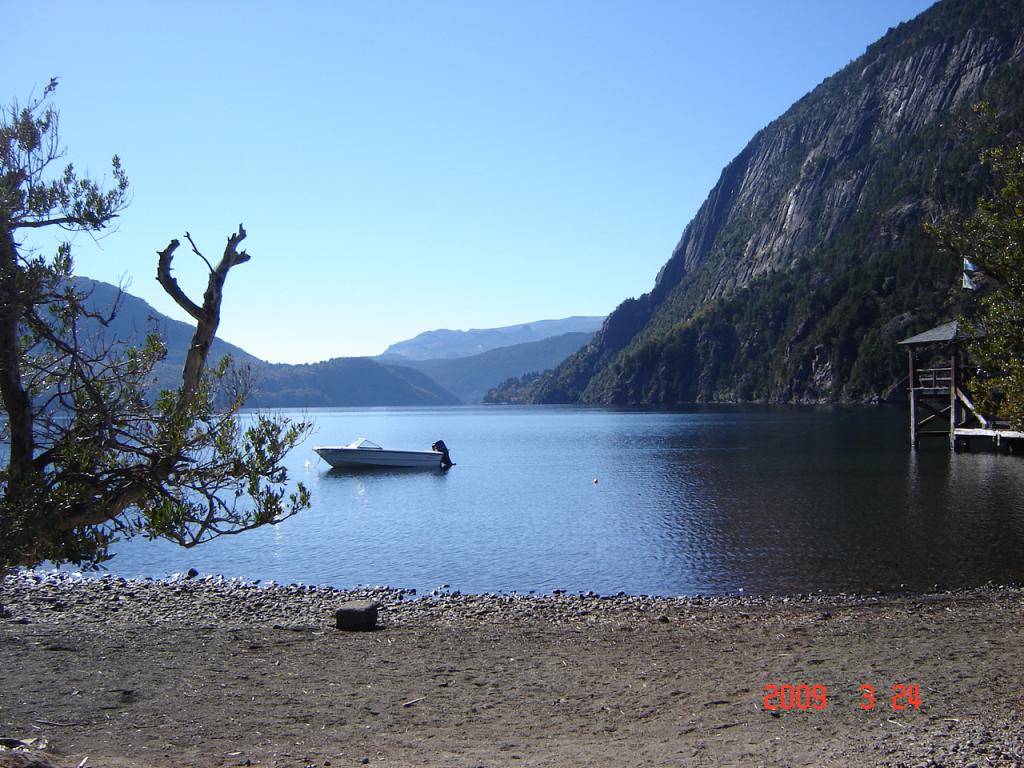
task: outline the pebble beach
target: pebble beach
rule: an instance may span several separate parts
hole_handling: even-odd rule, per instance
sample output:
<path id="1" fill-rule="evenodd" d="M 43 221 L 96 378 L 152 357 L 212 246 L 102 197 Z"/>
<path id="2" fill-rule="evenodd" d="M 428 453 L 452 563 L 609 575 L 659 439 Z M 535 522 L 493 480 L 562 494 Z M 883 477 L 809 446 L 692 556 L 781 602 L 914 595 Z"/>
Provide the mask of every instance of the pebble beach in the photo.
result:
<path id="1" fill-rule="evenodd" d="M 648 765 L 1022 766 L 1024 751 L 1024 592 L 1015 586 L 921 595 L 806 595 L 787 597 L 645 597 L 586 593 L 466 595 L 444 589 L 425 595 L 388 587 L 354 589 L 250 583 L 197 574 L 160 581 L 35 572 L 14 574 L 3 582 L 0 627 L 0 766 L 125 766 L 529 766 Z M 337 609 L 354 600 L 379 605 L 378 627 L 370 632 L 340 632 L 333 623 Z"/>

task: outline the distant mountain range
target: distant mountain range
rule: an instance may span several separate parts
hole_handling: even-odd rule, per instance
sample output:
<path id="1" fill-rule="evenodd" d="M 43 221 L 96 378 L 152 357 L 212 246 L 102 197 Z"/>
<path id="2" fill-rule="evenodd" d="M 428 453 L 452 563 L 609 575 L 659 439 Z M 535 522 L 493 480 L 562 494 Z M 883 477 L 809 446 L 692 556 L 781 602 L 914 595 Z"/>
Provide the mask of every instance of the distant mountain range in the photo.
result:
<path id="1" fill-rule="evenodd" d="M 724 170 L 646 294 L 625 300 L 609 317 L 592 342 L 537 381 L 515 380 L 506 399 L 542 403 L 664 404 L 726 401 L 811 402 L 872 401 L 898 389 L 906 371 L 898 340 L 955 317 L 963 301 L 959 261 L 944 254 L 922 225 L 947 213 L 966 214 L 993 184 L 988 170 L 977 160 L 980 148 L 1019 141 L 1024 133 L 1024 4 L 1019 0 L 940 0 L 913 20 L 899 25 L 755 135 Z M 994 108 L 994 120 L 982 131 L 970 107 L 983 99 Z"/>
<path id="2" fill-rule="evenodd" d="M 392 357 L 379 358 L 380 362 L 390 361 L 396 366 L 404 366 L 424 373 L 457 397 L 463 402 L 473 404 L 482 402 L 489 390 L 510 378 L 529 373 L 540 373 L 553 368 L 585 345 L 595 335 L 593 331 L 565 333 L 533 342 L 523 343 L 492 349 L 477 355 L 448 359 L 418 360 L 402 360 Z"/>
<path id="3" fill-rule="evenodd" d="M 249 366 L 256 382 L 246 405 L 253 407 L 310 407 L 448 405 L 480 402 L 487 391 L 509 377 L 549 369 L 577 350 L 593 336 L 593 332 L 557 333 L 562 327 L 599 326 L 584 318 L 571 318 L 565 321 L 542 321 L 506 329 L 485 329 L 467 332 L 438 332 L 444 334 L 469 334 L 487 340 L 488 352 L 457 358 L 453 350 L 471 348 L 466 344 L 445 346 L 434 339 L 434 347 L 445 352 L 444 360 L 408 359 L 395 355 L 377 358 L 337 358 L 318 363 L 294 365 L 268 363 L 225 341 L 215 340 L 208 360 L 212 363 L 229 354 L 237 364 Z M 75 277 L 76 288 L 89 296 L 87 306 L 104 312 L 120 300 L 120 310 L 104 333 L 107 341 L 137 345 L 150 330 L 157 330 L 167 344 L 167 357 L 155 370 L 154 390 L 177 387 L 194 327 L 157 312 L 148 303 L 107 283 Z M 515 342 L 527 334 L 539 340 L 528 343 Z M 503 339 L 508 345 L 499 349 L 493 345 Z M 93 326 L 90 334 L 100 333 L 99 326 Z"/>
<path id="4" fill-rule="evenodd" d="M 471 329 L 466 331 L 442 329 L 424 332 L 411 339 L 392 344 L 378 359 L 386 359 L 397 356 L 410 360 L 428 360 L 462 358 L 481 354 L 494 349 L 535 342 L 570 333 L 594 334 L 601 326 L 605 317 L 573 316 L 565 319 L 547 320 L 490 329 Z"/>

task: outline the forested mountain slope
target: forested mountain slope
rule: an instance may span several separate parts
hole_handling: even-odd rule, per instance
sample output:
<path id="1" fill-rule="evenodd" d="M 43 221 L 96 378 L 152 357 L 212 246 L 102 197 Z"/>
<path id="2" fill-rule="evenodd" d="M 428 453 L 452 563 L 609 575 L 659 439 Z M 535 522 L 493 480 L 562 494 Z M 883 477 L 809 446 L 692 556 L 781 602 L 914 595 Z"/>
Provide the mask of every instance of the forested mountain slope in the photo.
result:
<path id="1" fill-rule="evenodd" d="M 1024 4 L 1017 0 L 943 0 L 915 19 L 892 30 L 854 62 L 825 81 L 760 132 L 726 168 L 657 277 L 651 293 L 622 302 L 588 346 L 540 379 L 530 395 L 533 402 L 669 403 L 701 401 L 825 402 L 867 400 L 882 396 L 903 376 L 903 359 L 894 342 L 953 315 L 960 299 L 958 262 L 940 253 L 922 225 L 945 211 L 969 211 L 991 180 L 976 159 L 980 147 L 1018 135 L 1024 122 Z M 970 106 L 983 98 L 996 109 L 996 134 L 970 129 Z"/>

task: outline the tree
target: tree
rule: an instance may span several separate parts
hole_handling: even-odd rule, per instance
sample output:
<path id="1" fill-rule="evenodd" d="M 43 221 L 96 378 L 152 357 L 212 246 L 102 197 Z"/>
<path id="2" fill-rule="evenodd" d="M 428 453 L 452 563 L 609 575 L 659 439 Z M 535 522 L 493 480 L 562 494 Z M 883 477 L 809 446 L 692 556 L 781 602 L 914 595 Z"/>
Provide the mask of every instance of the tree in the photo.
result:
<path id="1" fill-rule="evenodd" d="M 970 383 L 971 393 L 983 411 L 996 417 L 1008 420 L 1013 429 L 1024 429 L 1024 142 L 984 150 L 980 157 L 1002 186 L 991 194 L 979 200 L 973 214 L 964 220 L 948 219 L 932 228 L 946 249 L 958 258 L 967 259 L 983 278 L 976 307 L 976 316 L 965 323 L 976 337 L 969 346 L 973 361 L 984 372 Z M 974 108 L 982 114 L 992 114 L 986 104 Z"/>
<path id="2" fill-rule="evenodd" d="M 218 264 L 210 264 L 188 236 L 192 251 L 209 266 L 209 284 L 201 303 L 191 301 L 172 276 L 172 261 L 180 242 L 174 239 L 158 256 L 157 277 L 164 289 L 197 323 L 179 389 L 148 397 L 154 367 L 167 352 L 156 333 L 135 347 L 99 332 L 116 316 L 118 305 L 103 313 L 87 307 L 87 297 L 74 287 L 70 245 L 64 244 L 49 258 L 36 254 L 18 239 L 24 231 L 46 227 L 96 234 L 109 227 L 128 203 L 128 180 L 116 155 L 112 160 L 113 183 L 108 190 L 90 178 L 79 177 L 71 163 L 57 174 L 52 168 L 63 155 L 58 132 L 58 113 L 50 103 L 57 81 L 20 108 L 15 101 L 0 117 L 0 390 L 5 421 L 0 436 L 8 449 L 0 479 L 0 577 L 8 568 L 48 561 L 94 566 L 109 558 L 110 543 L 131 536 L 161 537 L 189 547 L 216 537 L 282 521 L 309 505 L 309 494 L 301 484 L 289 491 L 287 474 L 281 463 L 285 454 L 309 433 L 311 424 L 258 415 L 241 421 L 239 413 L 251 384 L 246 372 L 233 369 L 227 358 L 211 369 L 206 362 L 219 322 L 222 291 L 229 271 L 251 258 L 240 246 L 247 234 L 242 226 L 228 240 Z"/>

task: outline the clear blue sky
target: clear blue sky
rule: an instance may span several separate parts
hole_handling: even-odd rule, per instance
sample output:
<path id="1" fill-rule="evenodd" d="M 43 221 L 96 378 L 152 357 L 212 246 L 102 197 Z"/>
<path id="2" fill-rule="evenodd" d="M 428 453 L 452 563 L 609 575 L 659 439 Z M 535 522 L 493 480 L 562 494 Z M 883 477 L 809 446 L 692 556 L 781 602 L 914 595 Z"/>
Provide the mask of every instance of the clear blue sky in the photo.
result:
<path id="1" fill-rule="evenodd" d="M 80 235 L 75 241 L 77 272 L 111 282 L 130 280 L 129 290 L 169 315 L 185 319 L 155 282 L 156 251 L 188 230 L 210 258 L 218 257 L 227 236 L 243 221 L 252 261 L 233 270 L 227 282 L 220 336 L 267 360 L 289 363 L 379 353 L 389 344 L 433 328 L 490 327 L 564 316 L 607 314 L 624 299 L 644 293 L 725 166 L 760 128 L 897 24 L 927 9 L 931 0 L 587 0 L 304 2 L 104 2 L 2 0 L 5 46 L 0 98 L 24 100 L 56 75 L 63 142 L 77 168 L 109 176 L 109 157 L 120 154 L 133 186 L 133 200 L 113 234 L 97 242 Z M 182 248 L 176 264 L 181 283 L 201 295 L 206 268 Z M 53 248 L 52 235 L 35 240 L 39 248 Z"/>

